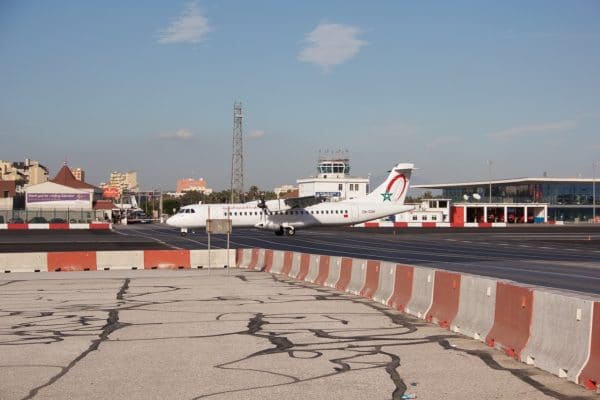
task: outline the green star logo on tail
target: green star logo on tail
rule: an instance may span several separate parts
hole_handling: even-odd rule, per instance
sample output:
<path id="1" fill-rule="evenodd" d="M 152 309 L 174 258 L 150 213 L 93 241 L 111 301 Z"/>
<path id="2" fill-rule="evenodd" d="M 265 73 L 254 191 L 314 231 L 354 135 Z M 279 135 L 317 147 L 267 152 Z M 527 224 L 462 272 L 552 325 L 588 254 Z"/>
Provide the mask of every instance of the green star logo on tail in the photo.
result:
<path id="1" fill-rule="evenodd" d="M 390 201 L 391 203 L 391 199 L 392 193 L 390 192 L 384 192 L 386 193 L 381 193 L 381 194 L 383 197 L 383 201 Z"/>

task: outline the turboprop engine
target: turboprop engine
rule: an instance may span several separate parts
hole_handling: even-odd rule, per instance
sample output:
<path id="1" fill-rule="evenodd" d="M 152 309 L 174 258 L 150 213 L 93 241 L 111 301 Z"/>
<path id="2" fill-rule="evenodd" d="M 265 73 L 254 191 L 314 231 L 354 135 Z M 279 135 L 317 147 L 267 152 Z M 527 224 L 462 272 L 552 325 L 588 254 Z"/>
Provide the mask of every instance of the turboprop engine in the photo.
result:
<path id="1" fill-rule="evenodd" d="M 295 228 L 286 224 L 279 224 L 269 221 L 264 221 L 258 223 L 254 225 L 256 228 L 261 229 L 273 231 L 279 236 L 285 234 L 292 237 L 295 233 Z"/>

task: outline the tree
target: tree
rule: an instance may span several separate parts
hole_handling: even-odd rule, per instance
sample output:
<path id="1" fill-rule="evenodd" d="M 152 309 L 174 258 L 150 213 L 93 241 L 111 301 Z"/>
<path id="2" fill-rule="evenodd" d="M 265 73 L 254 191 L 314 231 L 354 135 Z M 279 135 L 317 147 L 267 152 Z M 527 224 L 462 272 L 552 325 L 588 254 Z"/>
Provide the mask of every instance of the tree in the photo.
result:
<path id="1" fill-rule="evenodd" d="M 181 206 L 182 205 L 198 204 L 200 202 L 205 202 L 206 197 L 204 193 L 197 191 L 187 191 L 180 199 Z"/>
<path id="2" fill-rule="evenodd" d="M 178 211 L 181 206 L 180 202 L 178 199 L 172 198 L 163 198 L 163 212 L 167 214 L 172 215 Z"/>
<path id="3" fill-rule="evenodd" d="M 250 186 L 250 188 L 246 194 L 246 200 L 249 201 L 258 200 L 260 197 L 260 190 L 257 186 L 253 185 L 254 186 Z"/>

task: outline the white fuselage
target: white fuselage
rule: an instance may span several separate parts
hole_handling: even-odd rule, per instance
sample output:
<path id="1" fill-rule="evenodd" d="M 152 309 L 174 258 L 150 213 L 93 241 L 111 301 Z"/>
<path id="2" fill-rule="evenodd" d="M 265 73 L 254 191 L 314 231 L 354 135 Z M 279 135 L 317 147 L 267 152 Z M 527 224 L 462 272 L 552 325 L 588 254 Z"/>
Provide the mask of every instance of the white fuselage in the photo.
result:
<path id="1" fill-rule="evenodd" d="M 253 227 L 271 230 L 278 230 L 282 228 L 302 228 L 321 225 L 351 225 L 411 210 L 414 206 L 395 204 L 377 204 L 345 201 L 334 203 L 323 203 L 303 208 L 284 208 L 276 210 L 264 210 L 255 204 L 220 204 L 192 205 L 183 207 L 179 212 L 167 220 L 167 224 L 175 227 L 187 229 L 202 228 L 206 227 L 206 219 L 231 219 L 233 227 Z"/>

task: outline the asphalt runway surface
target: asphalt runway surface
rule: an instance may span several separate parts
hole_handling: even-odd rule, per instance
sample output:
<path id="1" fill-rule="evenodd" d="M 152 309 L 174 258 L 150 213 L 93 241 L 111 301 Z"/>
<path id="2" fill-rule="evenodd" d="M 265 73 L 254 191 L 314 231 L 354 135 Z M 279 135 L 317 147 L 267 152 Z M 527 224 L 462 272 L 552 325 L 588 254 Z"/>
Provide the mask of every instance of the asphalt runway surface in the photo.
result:
<path id="1" fill-rule="evenodd" d="M 479 342 L 402 314 L 365 299 L 304 283 L 280 278 L 264 272 L 232 269 L 225 270 L 101 271 L 57 274 L 21 273 L 0 275 L 0 396 L 2 400 L 25 399 L 215 399 L 305 400 L 310 399 L 400 399 L 405 393 L 420 400 L 509 399 L 599 399 L 593 392 L 508 357 L 504 353 Z"/>
<path id="2" fill-rule="evenodd" d="M 359 229 L 347 228 L 300 230 L 293 237 L 277 236 L 271 232 L 253 229 L 236 229 L 230 239 L 230 247 L 260 247 L 328 255 L 375 259 L 489 276 L 529 284 L 600 295 L 600 225 L 579 225 L 575 226 L 531 226 L 483 229 L 439 229 Z M 182 237 L 176 229 L 160 224 L 138 225 L 116 226 L 114 232 L 98 231 L 0 231 L 0 252 L 92 250 L 162 249 L 207 249 L 207 235 L 202 231 Z M 213 234 L 211 241 L 212 248 L 226 248 L 226 236 Z"/>

